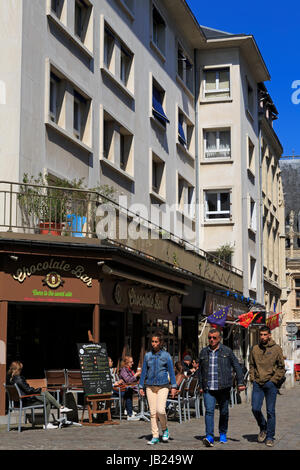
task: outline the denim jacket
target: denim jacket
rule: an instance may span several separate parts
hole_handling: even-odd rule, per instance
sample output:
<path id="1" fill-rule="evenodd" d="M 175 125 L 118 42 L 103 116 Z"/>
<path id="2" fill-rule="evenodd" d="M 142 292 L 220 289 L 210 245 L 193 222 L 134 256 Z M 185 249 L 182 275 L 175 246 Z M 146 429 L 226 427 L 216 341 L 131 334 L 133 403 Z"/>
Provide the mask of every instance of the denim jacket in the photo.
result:
<path id="1" fill-rule="evenodd" d="M 170 354 L 164 350 L 161 350 L 156 353 L 150 352 L 146 353 L 143 364 L 142 371 L 139 384 L 139 388 L 143 388 L 144 384 L 150 386 L 164 386 L 169 385 L 169 375 L 170 379 L 172 388 L 177 388 L 176 380 L 174 371 L 173 364 Z"/>
<path id="2" fill-rule="evenodd" d="M 236 357 L 233 352 L 229 347 L 220 344 L 219 348 L 218 361 L 218 385 L 219 389 L 231 388 L 233 384 L 232 367 L 235 371 L 237 376 L 237 381 L 238 385 L 244 385 L 243 373 L 241 368 Z M 209 346 L 202 349 L 200 353 L 199 360 L 198 376 L 199 382 L 199 388 L 206 390 L 208 387 L 209 357 Z"/>

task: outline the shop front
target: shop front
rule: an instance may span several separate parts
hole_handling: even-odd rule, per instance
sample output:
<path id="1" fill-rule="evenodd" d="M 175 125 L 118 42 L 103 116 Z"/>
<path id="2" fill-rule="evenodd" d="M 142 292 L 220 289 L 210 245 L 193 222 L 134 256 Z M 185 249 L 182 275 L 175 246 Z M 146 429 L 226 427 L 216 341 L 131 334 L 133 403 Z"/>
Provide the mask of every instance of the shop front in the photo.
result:
<path id="1" fill-rule="evenodd" d="M 20 251 L 2 252 L 0 276 L 0 382 L 5 384 L 7 368 L 12 360 L 20 360 L 24 365 L 24 377 L 29 378 L 42 378 L 46 369 L 79 369 L 76 344 L 88 341 L 91 336 L 95 342 L 106 342 L 109 355 L 117 366 L 126 353 L 133 356 L 136 368 L 150 345 L 151 334 L 158 328 L 164 331 L 166 346 L 173 357 L 178 358 L 181 343 L 178 339 L 178 319 L 181 313 L 182 296 L 185 294 L 184 287 L 188 281 L 165 270 L 161 271 L 148 263 L 140 263 L 120 250 L 101 249 L 92 253 L 80 250 L 52 249 L 37 249 L 30 252 L 23 247 Z M 4 387 L 0 389 L 0 416 L 5 415 L 5 400 Z"/>

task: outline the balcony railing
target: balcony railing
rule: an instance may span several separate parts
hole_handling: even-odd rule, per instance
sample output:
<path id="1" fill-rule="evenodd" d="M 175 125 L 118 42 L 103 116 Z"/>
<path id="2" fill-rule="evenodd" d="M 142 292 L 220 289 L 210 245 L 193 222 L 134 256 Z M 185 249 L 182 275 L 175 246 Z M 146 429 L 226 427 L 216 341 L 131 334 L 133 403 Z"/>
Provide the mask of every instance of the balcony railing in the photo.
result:
<path id="1" fill-rule="evenodd" d="M 0 231 L 4 232 L 26 234 L 34 236 L 41 235 L 54 235 L 62 238 L 71 237 L 85 239 L 95 238 L 104 239 L 108 242 L 139 253 L 140 255 L 167 263 L 178 269 L 193 273 L 202 277 L 208 277 L 209 271 L 211 279 L 224 285 L 242 291 L 242 271 L 211 254 L 204 251 L 196 246 L 122 206 L 105 194 L 95 191 L 34 184 L 0 181 Z M 98 223 L 103 219 L 106 208 L 115 219 L 113 223 L 114 231 L 109 231 L 104 235 L 99 229 Z M 125 233 L 128 233 L 129 224 L 138 226 L 142 236 L 137 238 L 126 237 L 120 235 L 120 228 L 125 226 Z M 238 282 L 234 282 L 232 275 Z M 101 205 L 102 212 L 98 211 Z"/>

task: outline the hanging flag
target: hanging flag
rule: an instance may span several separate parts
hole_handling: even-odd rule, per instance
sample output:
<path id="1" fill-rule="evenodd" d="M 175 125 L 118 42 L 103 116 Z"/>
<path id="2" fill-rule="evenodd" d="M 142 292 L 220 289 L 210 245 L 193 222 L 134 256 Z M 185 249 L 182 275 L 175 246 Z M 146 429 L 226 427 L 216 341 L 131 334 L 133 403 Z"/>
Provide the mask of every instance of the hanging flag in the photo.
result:
<path id="1" fill-rule="evenodd" d="M 271 330 L 276 329 L 274 328 L 279 327 L 279 316 L 281 312 L 276 314 L 275 314 L 266 319 L 266 324 L 270 329 Z"/>
<path id="2" fill-rule="evenodd" d="M 239 315 L 237 322 L 242 326 L 246 328 L 248 328 L 250 324 L 251 324 L 253 320 L 256 316 L 258 314 L 254 314 L 253 312 L 249 312 L 241 315 Z"/>
<path id="3" fill-rule="evenodd" d="M 252 323 L 255 324 L 264 325 L 266 321 L 266 312 L 264 311 L 260 312 L 257 312 L 255 317 L 255 321 Z"/>
<path id="4" fill-rule="evenodd" d="M 225 325 L 226 320 L 229 308 L 231 307 L 229 306 L 226 307 L 221 309 L 214 313 L 208 317 L 207 316 L 207 321 L 210 323 L 215 326 L 224 327 Z"/>

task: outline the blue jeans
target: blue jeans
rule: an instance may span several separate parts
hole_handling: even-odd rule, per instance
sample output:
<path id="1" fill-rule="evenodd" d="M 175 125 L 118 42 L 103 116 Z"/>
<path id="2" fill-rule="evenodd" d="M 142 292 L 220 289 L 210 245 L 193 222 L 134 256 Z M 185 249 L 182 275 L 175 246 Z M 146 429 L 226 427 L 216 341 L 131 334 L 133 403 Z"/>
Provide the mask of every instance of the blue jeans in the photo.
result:
<path id="1" fill-rule="evenodd" d="M 253 381 L 252 402 L 252 411 L 254 416 L 261 431 L 265 430 L 267 433 L 266 439 L 274 440 L 276 420 L 275 413 L 275 407 L 278 390 L 274 383 L 268 380 L 263 386 Z M 264 398 L 266 398 L 267 422 L 261 410 Z"/>
<path id="2" fill-rule="evenodd" d="M 125 391 L 121 391 L 121 397 L 125 399 L 125 407 L 128 416 L 132 416 L 133 407 L 132 403 L 133 392 L 132 388 L 128 387 Z M 119 393 L 114 390 L 113 392 L 113 396 L 119 396 Z"/>
<path id="3" fill-rule="evenodd" d="M 219 405 L 219 434 L 226 434 L 228 429 L 229 410 L 230 388 L 218 390 L 208 390 L 204 391 L 205 418 L 206 434 L 214 437 L 214 414 L 216 403 Z"/>

